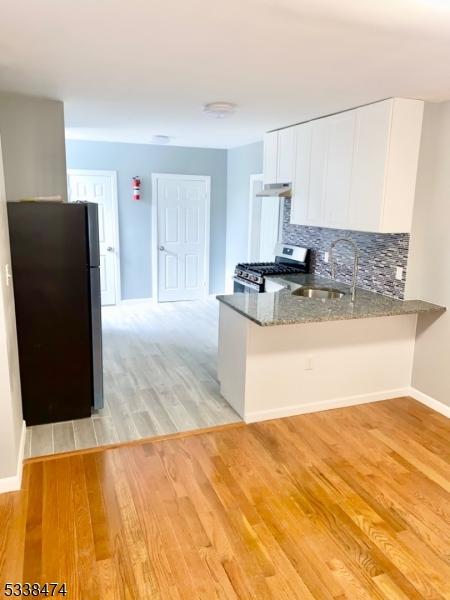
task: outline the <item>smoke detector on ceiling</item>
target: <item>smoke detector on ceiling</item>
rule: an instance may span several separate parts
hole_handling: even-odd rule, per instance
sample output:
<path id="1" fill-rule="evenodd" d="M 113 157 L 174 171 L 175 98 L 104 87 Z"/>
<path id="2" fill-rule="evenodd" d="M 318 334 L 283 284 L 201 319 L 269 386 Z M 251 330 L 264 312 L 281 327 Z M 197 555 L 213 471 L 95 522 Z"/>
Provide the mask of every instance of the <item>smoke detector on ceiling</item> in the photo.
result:
<path id="1" fill-rule="evenodd" d="M 168 145 L 170 141 L 170 137 L 166 135 L 153 135 L 152 138 L 152 144 L 163 145 Z"/>
<path id="2" fill-rule="evenodd" d="M 230 116 L 234 113 L 236 109 L 236 105 L 232 103 L 228 102 L 213 102 L 204 104 L 203 111 L 214 118 L 221 119 Z"/>

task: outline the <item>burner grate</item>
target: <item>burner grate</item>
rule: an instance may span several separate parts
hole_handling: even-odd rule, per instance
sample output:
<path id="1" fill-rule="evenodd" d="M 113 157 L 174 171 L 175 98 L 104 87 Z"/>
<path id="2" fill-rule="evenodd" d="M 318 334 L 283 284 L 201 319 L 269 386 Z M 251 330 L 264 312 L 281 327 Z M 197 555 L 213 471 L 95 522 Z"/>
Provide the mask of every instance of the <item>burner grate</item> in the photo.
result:
<path id="1" fill-rule="evenodd" d="M 280 274 L 296 273 L 304 271 L 304 268 L 300 266 L 289 265 L 277 263 L 242 263 L 237 265 L 237 269 L 261 275 Z"/>

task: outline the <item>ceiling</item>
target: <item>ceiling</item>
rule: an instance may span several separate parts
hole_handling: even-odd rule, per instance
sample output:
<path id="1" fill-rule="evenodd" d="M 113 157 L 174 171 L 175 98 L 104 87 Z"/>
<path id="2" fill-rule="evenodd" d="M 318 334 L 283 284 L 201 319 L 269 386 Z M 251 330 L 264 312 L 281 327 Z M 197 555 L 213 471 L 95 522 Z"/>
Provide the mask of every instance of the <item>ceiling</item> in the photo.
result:
<path id="1" fill-rule="evenodd" d="M 2 0 L 0 11 L 0 88 L 64 100 L 68 136 L 72 138 L 148 143 L 155 134 L 171 135 L 171 144 L 228 148 L 262 139 L 262 132 L 393 95 L 437 101 L 450 99 L 450 0 L 203 0 Z M 218 121 L 201 112 L 203 103 L 222 100 L 238 104 L 236 115 Z"/>

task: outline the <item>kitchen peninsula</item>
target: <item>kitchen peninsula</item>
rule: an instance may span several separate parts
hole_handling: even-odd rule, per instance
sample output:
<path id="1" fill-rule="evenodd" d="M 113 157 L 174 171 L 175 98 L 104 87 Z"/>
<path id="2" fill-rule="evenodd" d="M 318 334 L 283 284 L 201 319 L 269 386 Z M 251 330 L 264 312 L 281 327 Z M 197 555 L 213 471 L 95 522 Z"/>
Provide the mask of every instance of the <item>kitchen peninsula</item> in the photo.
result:
<path id="1" fill-rule="evenodd" d="M 283 289 L 273 293 L 235 294 L 218 296 L 220 307 L 218 372 L 222 394 L 246 422 L 251 422 L 407 395 L 410 387 L 417 317 L 423 313 L 429 313 L 438 318 L 446 308 L 425 302 L 413 300 L 401 301 L 358 288 L 354 303 L 348 286 L 314 275 L 294 274 L 275 277 L 271 280 Z M 301 294 L 318 289 L 339 297 L 329 298 L 311 298 Z"/>

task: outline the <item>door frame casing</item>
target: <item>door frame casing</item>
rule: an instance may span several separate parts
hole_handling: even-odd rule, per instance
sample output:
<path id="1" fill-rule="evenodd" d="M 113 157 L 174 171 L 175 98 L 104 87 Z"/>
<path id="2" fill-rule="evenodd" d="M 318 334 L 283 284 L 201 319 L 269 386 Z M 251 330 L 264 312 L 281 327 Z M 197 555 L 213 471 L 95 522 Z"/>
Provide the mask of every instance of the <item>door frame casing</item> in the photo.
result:
<path id="1" fill-rule="evenodd" d="M 158 179 L 203 181 L 206 185 L 205 225 L 205 246 L 204 269 L 205 284 L 203 297 L 209 296 L 209 287 L 210 279 L 209 275 L 210 259 L 210 216 L 211 194 L 211 177 L 207 175 L 189 175 L 166 173 L 152 173 L 152 238 L 151 245 L 152 285 L 152 297 L 155 302 L 159 302 L 159 284 L 158 251 L 159 244 L 158 235 Z"/>
<path id="2" fill-rule="evenodd" d="M 251 254 L 252 232 L 253 217 L 254 207 L 254 200 L 255 196 L 253 192 L 255 182 L 260 181 L 262 182 L 262 185 L 264 185 L 264 177 L 262 173 L 260 174 L 251 174 L 250 177 L 249 200 L 248 223 L 247 258 L 248 262 L 251 262 Z"/>
<path id="3" fill-rule="evenodd" d="M 80 176 L 84 175 L 93 176 L 106 176 L 110 177 L 112 190 L 113 202 L 113 235 L 114 239 L 115 273 L 115 305 L 122 304 L 121 280 L 120 257 L 119 223 L 117 175 L 117 171 L 113 170 L 72 169 L 67 169 L 67 179 L 69 179 L 69 175 L 76 175 Z M 68 192 L 68 198 L 70 198 L 69 190 Z"/>
<path id="4" fill-rule="evenodd" d="M 248 227 L 247 254 L 248 262 L 251 262 L 251 251 L 252 229 L 253 215 L 255 194 L 254 196 L 253 192 L 254 182 L 261 180 L 264 186 L 264 179 L 263 174 L 251 174 L 249 181 L 249 199 L 248 222 Z M 279 214 L 278 241 L 282 240 L 283 225 L 284 219 L 284 202 L 280 199 Z"/>

